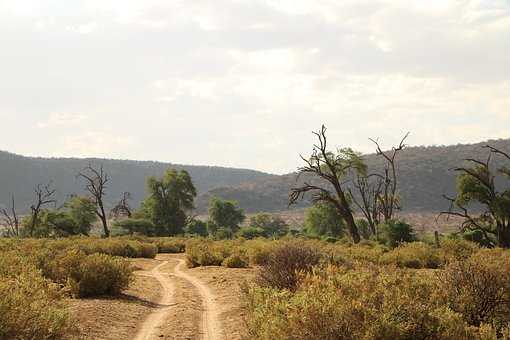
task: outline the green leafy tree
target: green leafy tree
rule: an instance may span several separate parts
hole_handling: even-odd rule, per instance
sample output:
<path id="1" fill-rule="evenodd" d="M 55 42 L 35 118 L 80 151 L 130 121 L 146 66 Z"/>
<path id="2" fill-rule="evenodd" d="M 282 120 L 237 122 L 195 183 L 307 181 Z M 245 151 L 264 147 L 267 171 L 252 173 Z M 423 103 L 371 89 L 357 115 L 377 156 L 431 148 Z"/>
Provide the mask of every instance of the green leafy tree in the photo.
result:
<path id="1" fill-rule="evenodd" d="M 265 237 L 279 237 L 285 235 L 288 231 L 288 226 L 286 222 L 282 218 L 266 213 L 260 213 L 250 217 L 249 222 L 249 226 L 261 229 Z"/>
<path id="2" fill-rule="evenodd" d="M 37 216 L 37 222 L 33 224 L 32 215 L 27 216 L 22 220 L 23 230 L 29 234 L 25 236 L 44 238 L 51 237 L 60 237 L 80 234 L 75 222 L 69 214 L 68 212 L 60 210 L 48 209 L 41 209 Z M 35 225 L 34 229 L 29 229 L 31 225 Z"/>
<path id="3" fill-rule="evenodd" d="M 324 203 L 315 203 L 312 207 L 308 208 L 305 213 L 304 228 L 307 233 L 316 236 L 326 236 L 337 237 L 342 235 L 346 227 L 342 217 L 338 212 L 337 209 L 330 204 Z"/>
<path id="4" fill-rule="evenodd" d="M 487 244 L 495 245 L 492 239 L 496 239 L 496 245 L 505 248 L 510 248 L 510 166 L 504 166 L 494 169 L 491 162 L 496 157 L 501 157 L 510 162 L 510 154 L 504 152 L 491 146 L 487 146 L 490 153 L 486 161 L 471 159 L 466 160 L 470 166 L 458 167 L 453 170 L 459 173 L 457 180 L 457 197 L 443 196 L 451 202 L 450 210 L 442 213 L 463 218 L 462 231 L 477 231 L 481 233 Z M 473 204 L 477 204 L 482 210 L 480 214 L 474 214 L 469 211 Z"/>
<path id="5" fill-rule="evenodd" d="M 69 215 L 74 222 L 76 228 L 75 232 L 79 234 L 88 235 L 94 223 L 97 219 L 96 210 L 96 204 L 92 199 L 88 197 L 74 196 L 64 205 L 67 210 Z"/>
<path id="6" fill-rule="evenodd" d="M 222 200 L 218 198 L 212 198 L 209 203 L 209 210 L 208 208 L 209 218 L 208 225 L 209 233 L 215 234 L 217 230 L 221 228 L 230 230 L 231 234 L 237 232 L 241 223 L 245 220 L 245 215 L 243 210 L 237 206 L 237 202 L 233 201 L 226 200 Z"/>
<path id="7" fill-rule="evenodd" d="M 207 227 L 207 223 L 203 221 L 194 218 L 189 221 L 188 222 L 185 229 L 186 234 L 196 235 L 203 236 L 207 236 L 208 234 Z"/>
<path id="8" fill-rule="evenodd" d="M 316 182 L 305 182 L 301 185 L 292 189 L 289 198 L 289 203 L 293 204 L 304 197 L 306 193 L 311 193 L 311 198 L 314 203 L 321 202 L 327 203 L 334 207 L 345 222 L 349 233 L 354 242 L 358 243 L 361 239 L 359 231 L 354 219 L 353 210 L 351 206 L 351 201 L 345 179 L 350 172 L 365 171 L 366 167 L 362 160 L 361 155 L 349 148 L 342 148 L 337 150 L 337 152 L 333 152 L 328 149 L 326 134 L 326 128 L 323 124 L 321 131 L 314 132 L 319 142 L 313 146 L 312 155 L 308 158 L 301 157 L 305 164 L 304 166 L 299 168 L 299 175 L 307 175 Z"/>
<path id="9" fill-rule="evenodd" d="M 184 170 L 178 171 L 174 169 L 168 169 L 165 173 L 162 178 L 148 177 L 147 184 L 149 195 L 142 203 L 142 210 L 147 218 L 150 219 L 156 228 L 156 235 L 172 235 L 183 234 L 187 219 L 187 215 L 194 207 L 194 200 L 197 194 L 189 173 Z"/>

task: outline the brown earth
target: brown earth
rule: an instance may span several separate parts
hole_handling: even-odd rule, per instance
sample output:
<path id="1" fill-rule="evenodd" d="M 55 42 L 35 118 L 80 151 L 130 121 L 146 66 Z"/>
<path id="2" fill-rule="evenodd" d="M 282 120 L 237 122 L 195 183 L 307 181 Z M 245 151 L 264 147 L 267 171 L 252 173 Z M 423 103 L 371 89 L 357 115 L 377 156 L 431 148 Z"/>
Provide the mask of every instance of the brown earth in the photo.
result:
<path id="1" fill-rule="evenodd" d="M 70 311 L 76 319 L 84 339 L 188 339 L 229 340 L 242 339 L 245 331 L 244 312 L 242 307 L 240 285 L 254 276 L 254 269 L 232 269 L 221 267 L 203 267 L 188 269 L 185 264 L 185 256 L 181 254 L 159 254 L 156 259 L 136 259 L 132 261 L 135 268 L 135 278 L 129 289 L 118 297 L 95 299 L 69 299 Z"/>

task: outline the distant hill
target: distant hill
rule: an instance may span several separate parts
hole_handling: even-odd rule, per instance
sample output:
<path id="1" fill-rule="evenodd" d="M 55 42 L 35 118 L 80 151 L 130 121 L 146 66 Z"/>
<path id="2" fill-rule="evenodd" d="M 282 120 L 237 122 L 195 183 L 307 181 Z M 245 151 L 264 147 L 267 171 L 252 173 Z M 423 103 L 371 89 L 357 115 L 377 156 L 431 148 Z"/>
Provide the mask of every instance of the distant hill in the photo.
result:
<path id="1" fill-rule="evenodd" d="M 131 192 L 133 198 L 132 205 L 137 206 L 145 195 L 145 185 L 147 177 L 153 175 L 160 176 L 169 167 L 188 170 L 199 193 L 204 193 L 217 187 L 234 186 L 240 185 L 244 182 L 269 180 L 278 176 L 250 170 L 208 166 L 190 166 L 148 161 L 114 160 L 108 159 L 50 158 L 42 158 L 26 157 L 6 152 L 0 151 L 0 204 L 8 204 L 11 194 L 15 195 L 17 208 L 26 212 L 32 201 L 34 187 L 38 184 L 44 184 L 52 180 L 53 186 L 57 191 L 57 198 L 61 204 L 69 194 L 83 194 L 83 183 L 76 179 L 76 174 L 90 163 L 95 164 L 102 164 L 111 179 L 108 185 L 106 200 L 110 206 L 119 199 L 122 192 L 127 191 Z"/>
<path id="2" fill-rule="evenodd" d="M 448 208 L 447 202 L 442 198 L 443 193 L 453 195 L 455 191 L 455 173 L 448 170 L 456 166 L 462 165 L 464 159 L 469 158 L 485 159 L 488 151 L 482 147 L 488 144 L 510 153 L 510 139 L 500 139 L 474 144 L 464 145 L 417 147 L 406 148 L 400 155 L 399 162 L 399 170 L 400 192 L 402 199 L 404 211 L 413 212 L 433 212 Z M 237 200 L 241 206 L 249 212 L 264 211 L 281 211 L 287 209 L 288 195 L 291 188 L 296 185 L 296 173 L 285 175 L 268 177 L 235 186 L 223 187 L 212 189 L 199 197 L 197 204 L 199 211 L 205 211 L 208 199 L 212 196 L 217 196 L 221 198 Z M 376 155 L 372 154 L 364 157 L 370 169 L 381 169 L 383 164 L 382 159 Z M 305 201 L 296 207 L 302 207 L 310 204 Z"/>
<path id="3" fill-rule="evenodd" d="M 296 185 L 296 173 L 279 176 L 251 170 L 206 166 L 189 166 L 158 162 L 102 159 L 56 158 L 41 158 L 27 157 L 0 151 L 0 204 L 8 204 L 11 194 L 15 193 L 18 210 L 26 211 L 33 200 L 33 188 L 40 183 L 44 184 L 51 180 L 56 189 L 59 202 L 63 202 L 68 195 L 83 193 L 83 184 L 74 176 L 89 163 L 102 164 L 110 177 L 106 200 L 110 206 L 117 201 L 123 191 L 130 191 L 133 197 L 132 206 L 136 208 L 145 195 L 145 182 L 147 177 L 153 175 L 160 176 L 167 168 L 186 169 L 190 173 L 199 193 L 196 204 L 198 213 L 206 212 L 209 199 L 213 196 L 236 200 L 248 212 L 266 211 L 270 212 L 287 210 L 288 195 L 291 188 Z M 510 139 L 500 139 L 476 144 L 464 145 L 420 147 L 409 147 L 400 154 L 399 169 L 400 191 L 403 201 L 403 209 L 408 212 L 434 212 L 448 207 L 441 194 L 455 194 L 455 174 L 449 169 L 462 163 L 465 158 L 485 158 L 488 152 L 481 147 L 490 144 L 510 153 Z M 383 163 L 380 158 L 373 154 L 364 156 L 371 169 L 380 169 Z M 308 202 L 304 201 L 294 208 L 301 208 L 307 206 Z"/>

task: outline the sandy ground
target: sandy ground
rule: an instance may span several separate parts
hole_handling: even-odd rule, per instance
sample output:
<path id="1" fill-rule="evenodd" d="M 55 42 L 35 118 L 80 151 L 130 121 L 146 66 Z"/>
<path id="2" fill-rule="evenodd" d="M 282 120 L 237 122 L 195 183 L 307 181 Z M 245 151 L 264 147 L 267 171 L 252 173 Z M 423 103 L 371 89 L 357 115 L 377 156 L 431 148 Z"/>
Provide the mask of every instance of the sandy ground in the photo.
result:
<path id="1" fill-rule="evenodd" d="M 254 276 L 253 269 L 231 269 L 220 267 L 202 267 L 190 269 L 186 268 L 184 255 L 166 254 L 159 254 L 155 260 L 141 259 L 132 260 L 136 270 L 134 283 L 120 297 L 112 298 L 73 300 L 69 301 L 72 313 L 76 317 L 84 339 L 176 339 L 231 340 L 242 339 L 245 334 L 244 313 L 240 296 L 240 285 Z"/>

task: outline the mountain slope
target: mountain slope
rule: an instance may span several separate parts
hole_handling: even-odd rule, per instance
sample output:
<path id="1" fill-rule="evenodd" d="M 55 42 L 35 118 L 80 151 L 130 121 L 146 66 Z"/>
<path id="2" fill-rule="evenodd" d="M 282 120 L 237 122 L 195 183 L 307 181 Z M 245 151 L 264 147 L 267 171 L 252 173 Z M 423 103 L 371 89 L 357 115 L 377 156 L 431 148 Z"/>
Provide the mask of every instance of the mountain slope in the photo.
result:
<path id="1" fill-rule="evenodd" d="M 453 195 L 455 191 L 455 173 L 449 170 L 456 166 L 462 165 L 464 159 L 469 158 L 487 159 L 487 150 L 482 147 L 488 144 L 510 153 L 510 139 L 502 139 L 474 144 L 464 145 L 420 147 L 408 147 L 400 154 L 399 163 L 399 172 L 400 192 L 403 204 L 403 211 L 419 211 L 432 212 L 448 208 L 447 202 L 442 198 L 443 194 Z M 290 189 L 296 185 L 296 173 L 258 180 L 236 186 L 215 188 L 200 196 L 197 203 L 199 211 L 205 211 L 208 199 L 212 196 L 217 196 L 221 198 L 237 200 L 241 206 L 249 212 L 264 211 L 276 211 L 288 209 L 287 203 Z M 372 154 L 364 157 L 371 170 L 381 170 L 383 165 L 382 158 Z M 308 205 L 306 201 L 300 203 L 299 208 Z"/>
<path id="2" fill-rule="evenodd" d="M 95 164 L 102 164 L 110 179 L 108 184 L 106 200 L 110 205 L 118 199 L 123 191 L 128 191 L 132 193 L 132 205 L 137 206 L 145 195 L 145 188 L 146 178 L 152 175 L 161 176 L 168 167 L 188 170 L 199 194 L 221 186 L 235 186 L 248 181 L 268 180 L 277 176 L 251 170 L 204 166 L 188 166 L 157 162 L 102 159 L 54 158 L 39 158 L 27 157 L 0 151 L 0 204 L 8 204 L 11 194 L 15 195 L 17 208 L 23 211 L 28 210 L 33 198 L 33 189 L 38 184 L 45 184 L 52 180 L 52 185 L 57 191 L 57 197 L 60 204 L 68 195 L 83 193 L 83 182 L 76 179 L 76 174 L 90 163 Z"/>

